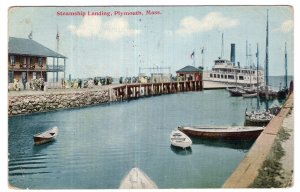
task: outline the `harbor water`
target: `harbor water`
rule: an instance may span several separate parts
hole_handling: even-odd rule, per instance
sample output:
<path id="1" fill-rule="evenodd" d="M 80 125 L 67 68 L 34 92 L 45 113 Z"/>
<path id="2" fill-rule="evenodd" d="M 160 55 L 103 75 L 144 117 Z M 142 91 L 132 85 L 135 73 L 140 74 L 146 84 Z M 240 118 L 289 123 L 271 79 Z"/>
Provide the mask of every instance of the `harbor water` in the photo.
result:
<path id="1" fill-rule="evenodd" d="M 238 165 L 252 145 L 254 141 L 236 141 L 197 139 L 193 138 L 193 144 L 191 149 L 183 150 L 171 147 L 169 137 L 172 130 L 181 125 L 243 125 L 245 109 L 256 108 L 256 98 L 230 97 L 226 90 L 207 90 L 200 92 L 190 92 L 158 96 L 126 102 L 108 104 L 75 109 L 13 117 L 9 118 L 9 181 L 11 185 L 21 188 L 38 189 L 114 189 L 119 187 L 121 181 L 132 167 L 137 167 L 144 171 L 156 184 L 160 188 L 219 188 L 231 174 Z M 58 137 L 54 142 L 38 146 L 34 145 L 32 135 L 57 125 L 59 129 Z"/>

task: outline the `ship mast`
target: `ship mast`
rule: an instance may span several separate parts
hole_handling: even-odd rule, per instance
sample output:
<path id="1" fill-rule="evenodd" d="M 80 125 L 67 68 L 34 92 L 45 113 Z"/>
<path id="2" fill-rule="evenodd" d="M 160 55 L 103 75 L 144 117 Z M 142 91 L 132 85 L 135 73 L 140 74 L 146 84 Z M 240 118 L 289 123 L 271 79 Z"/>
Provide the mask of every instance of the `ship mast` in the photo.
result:
<path id="1" fill-rule="evenodd" d="M 285 75 L 284 79 L 285 83 L 285 88 L 286 90 L 288 86 L 287 85 L 287 80 L 288 82 L 287 77 L 287 55 L 286 42 L 285 43 Z"/>
<path id="2" fill-rule="evenodd" d="M 224 50 L 224 46 L 223 33 L 222 34 L 222 38 L 221 51 L 221 59 L 223 59 Z"/>
<path id="3" fill-rule="evenodd" d="M 257 61 L 256 73 L 257 77 L 257 110 L 259 110 L 259 78 L 258 74 L 259 66 L 259 46 L 257 42 L 257 51 L 256 55 Z"/>
<path id="4" fill-rule="evenodd" d="M 267 11 L 267 17 L 266 34 L 266 47 L 265 64 L 265 78 L 266 84 L 265 88 L 266 94 L 265 92 L 266 96 L 266 110 L 268 110 L 268 98 L 269 100 L 268 86 L 269 82 L 267 81 L 269 80 L 268 77 L 269 76 L 268 72 L 269 56 L 268 50 L 269 42 L 269 28 L 268 13 L 268 9 Z"/>
<path id="5" fill-rule="evenodd" d="M 246 63 L 245 63 L 247 67 L 248 65 L 248 41 L 246 39 Z"/>

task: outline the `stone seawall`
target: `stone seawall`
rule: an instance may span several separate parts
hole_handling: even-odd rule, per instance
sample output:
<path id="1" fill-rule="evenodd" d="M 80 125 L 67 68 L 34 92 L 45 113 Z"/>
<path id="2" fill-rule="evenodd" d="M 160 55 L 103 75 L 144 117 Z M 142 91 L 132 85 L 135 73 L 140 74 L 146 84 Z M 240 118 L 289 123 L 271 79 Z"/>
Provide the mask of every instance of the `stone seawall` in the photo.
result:
<path id="1" fill-rule="evenodd" d="M 40 112 L 44 112 L 58 110 L 63 109 L 80 107 L 92 105 L 109 102 L 110 99 L 109 94 L 109 90 L 95 90 L 91 91 L 85 91 L 66 93 L 47 93 L 47 92 L 35 95 L 29 95 L 9 96 L 8 101 L 8 115 L 10 116 Z"/>

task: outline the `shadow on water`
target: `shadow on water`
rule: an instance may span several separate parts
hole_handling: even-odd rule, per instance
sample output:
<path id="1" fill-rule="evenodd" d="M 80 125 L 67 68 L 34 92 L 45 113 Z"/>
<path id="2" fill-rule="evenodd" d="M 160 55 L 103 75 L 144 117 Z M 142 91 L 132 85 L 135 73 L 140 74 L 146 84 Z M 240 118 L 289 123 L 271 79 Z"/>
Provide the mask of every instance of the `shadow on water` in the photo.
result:
<path id="1" fill-rule="evenodd" d="M 192 150 L 191 147 L 183 149 L 178 147 L 176 147 L 172 145 L 170 145 L 171 150 L 176 154 L 179 155 L 184 155 L 182 156 L 187 155 L 191 155 L 192 154 Z"/>
<path id="2" fill-rule="evenodd" d="M 35 154 L 39 153 L 45 149 L 46 149 L 50 146 L 54 144 L 55 144 L 56 140 L 54 140 L 52 141 L 47 143 L 41 144 L 33 144 L 32 147 L 33 154 Z"/>
<path id="3" fill-rule="evenodd" d="M 237 140 L 238 139 L 233 140 L 225 139 L 216 139 L 202 138 L 198 138 L 192 137 L 191 140 L 192 138 L 193 145 L 201 144 L 202 145 L 214 147 L 226 148 L 242 150 L 249 150 L 255 141 L 256 140 L 251 139 L 247 140 L 243 139 Z"/>

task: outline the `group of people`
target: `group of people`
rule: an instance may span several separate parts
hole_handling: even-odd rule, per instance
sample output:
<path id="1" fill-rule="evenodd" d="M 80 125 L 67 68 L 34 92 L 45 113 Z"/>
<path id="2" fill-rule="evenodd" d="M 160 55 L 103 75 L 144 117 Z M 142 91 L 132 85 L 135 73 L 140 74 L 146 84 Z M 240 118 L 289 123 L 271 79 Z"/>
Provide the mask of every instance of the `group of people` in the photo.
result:
<path id="1" fill-rule="evenodd" d="M 63 79 L 62 79 L 61 83 L 61 87 L 64 88 L 71 88 L 75 89 L 82 88 L 91 88 L 95 86 L 98 86 L 107 85 L 111 84 L 113 80 L 112 79 L 111 77 L 108 77 L 104 78 L 96 78 L 87 80 L 77 79 L 73 80 L 69 82 Z"/>
<path id="2" fill-rule="evenodd" d="M 26 90 L 41 90 L 43 91 L 45 87 L 45 83 L 43 78 L 38 78 L 40 79 L 32 79 L 32 80 L 27 82 L 23 82 L 23 89 Z M 18 91 L 22 90 L 21 89 L 21 85 L 18 79 L 14 79 L 13 82 L 13 90 Z"/>

